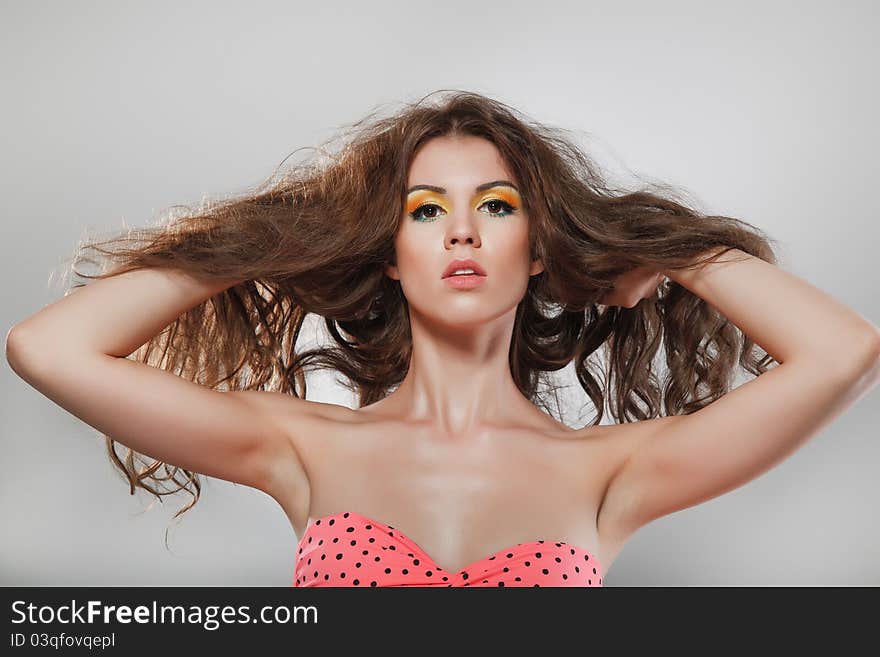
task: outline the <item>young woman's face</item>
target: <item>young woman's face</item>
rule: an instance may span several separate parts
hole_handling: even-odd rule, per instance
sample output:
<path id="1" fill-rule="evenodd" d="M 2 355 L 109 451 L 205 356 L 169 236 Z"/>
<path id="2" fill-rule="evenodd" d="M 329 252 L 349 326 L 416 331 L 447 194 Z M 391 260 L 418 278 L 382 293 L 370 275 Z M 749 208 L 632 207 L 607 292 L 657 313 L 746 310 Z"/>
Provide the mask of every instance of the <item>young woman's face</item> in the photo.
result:
<path id="1" fill-rule="evenodd" d="M 485 323 L 514 309 L 525 293 L 530 276 L 544 271 L 540 260 L 529 261 L 528 222 L 515 181 L 494 144 L 479 137 L 436 137 L 422 145 L 414 158 L 409 172 L 404 212 L 395 242 L 397 266 L 387 265 L 386 272 L 390 277 L 399 280 L 411 309 L 435 321 L 452 325 Z M 444 277 L 444 273 L 454 259 L 472 259 L 485 273 L 485 277 Z"/>

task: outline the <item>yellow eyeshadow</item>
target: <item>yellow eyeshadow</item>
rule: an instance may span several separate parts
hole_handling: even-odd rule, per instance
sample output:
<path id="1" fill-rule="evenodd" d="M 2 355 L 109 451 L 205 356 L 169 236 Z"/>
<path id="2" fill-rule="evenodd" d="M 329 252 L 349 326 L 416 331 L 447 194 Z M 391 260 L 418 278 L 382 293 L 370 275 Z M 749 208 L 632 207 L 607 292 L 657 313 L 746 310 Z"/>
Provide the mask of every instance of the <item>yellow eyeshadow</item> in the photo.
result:
<path id="1" fill-rule="evenodd" d="M 436 203 L 445 209 L 445 203 L 432 192 L 423 190 L 422 190 L 411 193 L 407 200 L 407 212 L 410 213 L 414 212 L 418 207 L 429 201 Z"/>
<path id="2" fill-rule="evenodd" d="M 480 204 L 486 200 L 491 200 L 495 199 L 504 201 L 514 207 L 519 207 L 520 204 L 519 195 L 508 188 L 499 187 L 495 192 L 490 190 L 484 194 L 481 198 Z"/>
<path id="3" fill-rule="evenodd" d="M 425 203 L 429 201 L 436 204 L 447 210 L 447 204 L 442 197 L 428 190 L 418 190 L 409 195 L 407 202 L 407 212 L 412 213 Z M 478 206 L 488 200 L 500 200 L 505 202 L 516 208 L 520 207 L 520 199 L 518 194 L 509 188 L 499 186 L 494 190 L 488 190 L 479 196 Z"/>

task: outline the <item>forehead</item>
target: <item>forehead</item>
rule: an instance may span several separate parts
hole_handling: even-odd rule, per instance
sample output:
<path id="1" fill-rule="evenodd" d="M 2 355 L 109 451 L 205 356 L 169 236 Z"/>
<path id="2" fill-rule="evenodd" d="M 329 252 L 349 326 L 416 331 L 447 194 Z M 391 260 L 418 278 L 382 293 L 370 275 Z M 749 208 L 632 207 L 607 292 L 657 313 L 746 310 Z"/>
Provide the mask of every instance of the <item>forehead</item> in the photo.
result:
<path id="1" fill-rule="evenodd" d="M 451 137 L 446 136 L 432 138 L 420 147 L 416 153 L 409 170 L 408 178 L 409 184 L 449 182 L 456 179 L 460 179 L 470 184 L 477 178 L 479 182 L 496 178 L 511 177 L 511 172 L 496 146 L 488 140 L 474 136 L 463 136 Z"/>

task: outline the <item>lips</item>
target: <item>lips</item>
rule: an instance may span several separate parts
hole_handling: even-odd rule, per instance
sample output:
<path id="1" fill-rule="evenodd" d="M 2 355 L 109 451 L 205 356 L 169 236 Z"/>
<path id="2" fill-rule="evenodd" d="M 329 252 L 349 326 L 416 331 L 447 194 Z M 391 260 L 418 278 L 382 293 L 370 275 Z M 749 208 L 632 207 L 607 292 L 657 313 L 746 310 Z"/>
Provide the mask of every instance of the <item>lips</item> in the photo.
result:
<path id="1" fill-rule="evenodd" d="M 456 271 L 460 269 L 472 269 L 477 276 L 487 276 L 486 272 L 479 263 L 471 259 L 455 259 L 451 261 L 442 274 L 442 278 L 446 278 L 452 275 Z"/>

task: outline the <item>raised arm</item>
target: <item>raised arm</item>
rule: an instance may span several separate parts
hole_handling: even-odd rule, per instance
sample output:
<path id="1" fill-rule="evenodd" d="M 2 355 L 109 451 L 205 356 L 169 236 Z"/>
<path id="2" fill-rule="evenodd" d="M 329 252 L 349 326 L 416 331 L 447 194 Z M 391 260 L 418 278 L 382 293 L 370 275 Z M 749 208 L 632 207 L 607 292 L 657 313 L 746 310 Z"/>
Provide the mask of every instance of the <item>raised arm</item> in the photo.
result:
<path id="1" fill-rule="evenodd" d="M 653 519 L 703 502 L 742 485 L 780 462 L 874 387 L 880 377 L 880 333 L 872 323 L 819 289 L 792 274 L 738 249 L 703 267 L 664 273 L 708 302 L 781 363 L 692 414 L 645 421 L 646 430 L 631 433 L 625 461 L 608 486 L 599 515 L 599 528 L 610 541 L 619 541 Z"/>
<path id="2" fill-rule="evenodd" d="M 305 491 L 305 474 L 280 419 L 302 410 L 308 402 L 278 393 L 251 391 L 222 392 L 194 383 L 173 373 L 125 358 L 185 312 L 237 282 L 221 280 L 203 281 L 172 269 L 140 269 L 89 283 L 13 326 L 6 338 L 6 355 L 12 369 L 25 381 L 72 414 L 126 446 L 155 459 L 196 472 L 256 487 L 272 494 L 277 474 L 283 472 L 288 486 L 292 480 L 298 491 Z"/>

